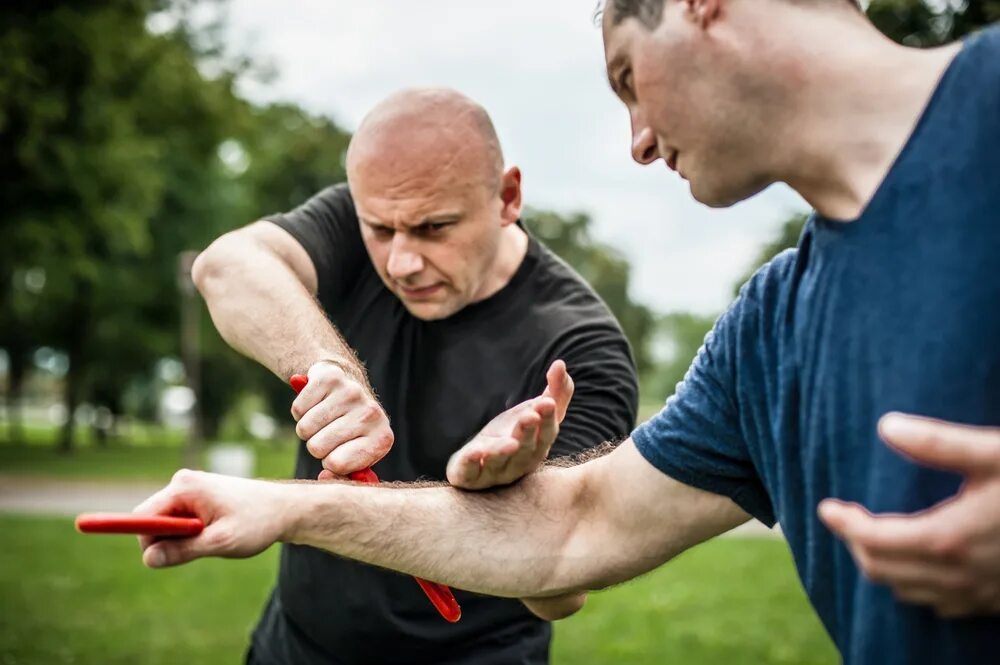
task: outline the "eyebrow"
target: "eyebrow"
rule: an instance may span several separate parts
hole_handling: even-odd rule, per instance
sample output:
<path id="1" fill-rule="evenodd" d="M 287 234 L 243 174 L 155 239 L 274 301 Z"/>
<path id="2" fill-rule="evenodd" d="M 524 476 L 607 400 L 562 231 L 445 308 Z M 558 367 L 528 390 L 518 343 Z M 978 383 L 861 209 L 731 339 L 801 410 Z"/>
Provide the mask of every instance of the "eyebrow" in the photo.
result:
<path id="1" fill-rule="evenodd" d="M 432 224 L 453 223 L 460 221 L 463 216 L 461 212 L 456 211 L 452 212 L 445 212 L 432 214 L 425 217 L 418 223 L 413 225 L 403 224 L 407 229 L 418 229 Z M 363 224 L 376 229 L 388 229 L 393 227 L 380 222 L 376 220 L 372 220 L 358 216 Z"/>

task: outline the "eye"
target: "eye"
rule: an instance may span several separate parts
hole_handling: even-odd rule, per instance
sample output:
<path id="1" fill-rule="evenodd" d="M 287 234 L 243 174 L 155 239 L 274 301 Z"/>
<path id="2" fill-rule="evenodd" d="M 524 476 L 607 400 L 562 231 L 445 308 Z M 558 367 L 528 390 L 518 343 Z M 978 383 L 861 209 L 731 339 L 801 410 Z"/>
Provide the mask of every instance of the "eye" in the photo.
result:
<path id="1" fill-rule="evenodd" d="M 393 233 L 393 229 L 389 227 L 383 226 L 370 226 L 371 231 L 376 238 L 383 239 L 387 239 L 392 237 Z"/>
<path id="2" fill-rule="evenodd" d="M 447 228 L 453 224 L 453 222 L 431 222 L 420 225 L 417 229 L 417 231 L 420 235 L 427 236 L 435 236 L 442 235 Z"/>
<path id="3" fill-rule="evenodd" d="M 622 94 L 625 95 L 632 96 L 633 92 L 632 88 L 633 76 L 631 68 L 624 68 L 619 77 L 619 87 Z"/>

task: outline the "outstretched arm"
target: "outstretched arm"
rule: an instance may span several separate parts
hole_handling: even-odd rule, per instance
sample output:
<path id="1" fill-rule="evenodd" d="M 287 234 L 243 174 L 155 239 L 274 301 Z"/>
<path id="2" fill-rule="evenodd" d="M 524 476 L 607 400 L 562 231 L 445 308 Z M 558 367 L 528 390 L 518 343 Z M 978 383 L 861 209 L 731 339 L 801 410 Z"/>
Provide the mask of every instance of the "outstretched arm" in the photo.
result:
<path id="1" fill-rule="evenodd" d="M 188 471 L 178 472 L 171 484 L 136 510 L 153 514 L 194 513 L 208 525 L 200 536 L 182 540 L 143 541 L 145 564 L 154 567 L 175 565 L 206 556 L 245 557 L 255 555 L 277 540 L 314 546 L 342 556 L 486 594 L 508 597 L 550 596 L 609 586 L 649 571 L 684 550 L 749 519 L 730 499 L 683 485 L 653 468 L 628 440 L 609 455 L 575 467 L 543 470 L 512 486 L 487 492 L 466 492 L 450 488 L 375 487 L 338 483 L 274 483 L 238 479 Z"/>

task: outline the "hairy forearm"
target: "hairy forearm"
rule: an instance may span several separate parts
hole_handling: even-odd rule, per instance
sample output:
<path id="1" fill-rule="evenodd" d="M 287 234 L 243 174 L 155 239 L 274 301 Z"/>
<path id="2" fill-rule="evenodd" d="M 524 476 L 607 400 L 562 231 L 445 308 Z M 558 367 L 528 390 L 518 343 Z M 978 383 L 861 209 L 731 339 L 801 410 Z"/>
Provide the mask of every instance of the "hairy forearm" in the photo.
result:
<path id="1" fill-rule="evenodd" d="M 498 490 L 468 492 L 447 488 L 365 487 L 332 483 L 324 486 L 288 486 L 286 518 L 290 526 L 284 540 L 324 549 L 339 555 L 481 593 L 509 597 L 548 596 L 590 587 L 602 577 L 600 553 L 582 545 L 581 531 L 591 524 L 580 468 L 548 470 L 528 477 L 516 485 Z"/>
<path id="2" fill-rule="evenodd" d="M 364 372 L 353 353 L 327 318 L 313 296 L 290 266 L 271 250 L 247 234 L 239 231 L 222 237 L 200 255 L 194 269 L 195 283 L 205 300 L 219 333 L 234 349 L 264 365 L 283 380 L 323 359 L 337 360 L 349 368 L 356 379 L 364 377 Z"/>

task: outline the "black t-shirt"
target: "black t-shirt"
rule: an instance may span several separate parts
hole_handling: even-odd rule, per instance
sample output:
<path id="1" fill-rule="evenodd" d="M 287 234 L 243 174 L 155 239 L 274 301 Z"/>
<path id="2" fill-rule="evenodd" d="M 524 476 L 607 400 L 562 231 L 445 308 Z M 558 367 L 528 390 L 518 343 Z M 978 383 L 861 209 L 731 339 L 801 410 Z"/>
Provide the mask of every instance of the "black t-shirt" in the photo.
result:
<path id="1" fill-rule="evenodd" d="M 424 321 L 413 317 L 380 280 L 364 247 L 354 206 L 347 185 L 336 185 L 323 191 L 292 212 L 268 218 L 302 243 L 318 273 L 318 299 L 330 319 L 367 368 L 372 385 L 390 419 L 396 441 L 387 456 L 373 467 L 382 480 L 443 479 L 448 458 L 497 414 L 543 391 L 547 367 L 556 359 L 564 359 L 577 387 L 552 455 L 565 455 L 627 436 L 635 420 L 638 396 L 636 373 L 626 338 L 603 302 L 575 272 L 532 237 L 524 260 L 508 284 L 490 298 L 470 305 L 444 320 Z M 282 551 L 278 583 L 253 637 L 254 657 L 265 663 L 376 665 L 394 663 L 546 663 L 550 626 L 529 613 L 519 601 L 454 591 L 464 613 L 458 624 L 448 624 L 437 613 L 412 578 L 343 559 L 309 547 L 286 545 Z M 314 479 L 322 467 L 302 446 L 297 456 L 296 478 Z"/>

